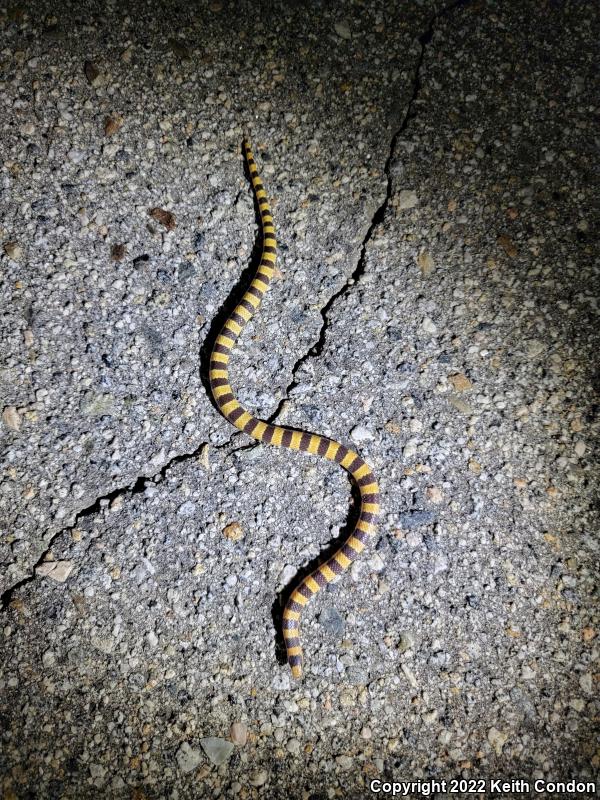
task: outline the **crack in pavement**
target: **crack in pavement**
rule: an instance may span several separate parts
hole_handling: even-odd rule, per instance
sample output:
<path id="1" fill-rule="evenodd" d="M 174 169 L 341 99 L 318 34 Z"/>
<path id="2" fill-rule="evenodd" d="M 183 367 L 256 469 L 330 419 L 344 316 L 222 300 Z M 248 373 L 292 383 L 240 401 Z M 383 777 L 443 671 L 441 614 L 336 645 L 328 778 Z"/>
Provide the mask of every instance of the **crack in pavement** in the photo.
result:
<path id="1" fill-rule="evenodd" d="M 21 579 L 5 590 L 0 596 L 0 613 L 7 610 L 11 602 L 14 593 L 23 586 L 35 580 L 38 567 L 45 562 L 54 542 L 63 534 L 73 531 L 83 519 L 94 516 L 100 512 L 102 508 L 121 496 L 141 494 L 149 482 L 157 483 L 164 479 L 168 470 L 174 465 L 198 456 L 207 443 L 202 441 L 193 451 L 176 455 L 168 461 L 156 472 L 151 475 L 143 475 L 136 477 L 133 482 L 125 486 L 117 488 L 103 495 L 96 497 L 92 503 L 77 512 L 72 523 L 51 535 L 43 552 L 35 563 L 29 575 Z"/>
<path id="2" fill-rule="evenodd" d="M 420 51 L 415 68 L 412 93 L 400 125 L 393 135 L 384 168 L 387 184 L 385 197 L 374 213 L 361 245 L 359 257 L 355 268 L 340 289 L 334 293 L 320 310 L 322 322 L 317 340 L 295 363 L 291 372 L 292 378 L 274 412 L 266 420 L 273 423 L 281 413 L 291 391 L 297 386 L 296 373 L 307 360 L 320 357 L 324 347 L 329 323 L 328 314 L 338 299 L 343 296 L 358 282 L 365 271 L 367 246 L 377 228 L 384 222 L 393 190 L 393 179 L 391 167 L 398 139 L 408 126 L 415 115 L 413 110 L 421 89 L 421 71 L 427 47 L 432 40 L 436 24 L 442 17 L 459 7 L 469 5 L 473 0 L 456 0 L 433 14 L 424 32 L 418 37 Z M 120 496 L 129 494 L 133 495 L 143 492 L 146 487 L 146 482 L 164 478 L 168 470 L 174 465 L 185 461 L 198 455 L 207 442 L 203 442 L 191 452 L 176 455 L 157 472 L 149 476 L 139 476 L 130 484 L 98 497 L 88 506 L 77 513 L 72 524 L 58 531 L 50 537 L 46 548 L 28 576 L 19 580 L 0 595 L 0 613 L 8 609 L 13 595 L 16 591 L 36 578 L 36 570 L 45 560 L 55 540 L 62 534 L 74 530 L 81 520 L 97 514 L 103 506 Z M 234 432 L 225 443 L 211 446 L 216 450 L 226 449 L 246 433 Z M 229 450 L 228 455 L 257 447 L 260 442 L 254 442 Z"/>
<path id="3" fill-rule="evenodd" d="M 393 135 L 390 144 L 388 156 L 384 165 L 384 174 L 387 180 L 386 195 L 374 213 L 361 245 L 359 257 L 355 268 L 340 289 L 334 293 L 320 310 L 322 322 L 318 338 L 295 363 L 291 371 L 292 378 L 276 408 L 264 421 L 274 423 L 282 412 L 285 403 L 289 401 L 289 395 L 298 384 L 295 376 L 304 363 L 321 355 L 324 348 L 329 322 L 328 316 L 331 309 L 338 299 L 346 294 L 360 279 L 365 272 L 367 247 L 376 229 L 384 222 L 393 190 L 392 162 L 399 137 L 404 133 L 415 115 L 414 106 L 418 99 L 421 89 L 421 71 L 427 47 L 432 39 L 437 21 L 457 7 L 469 5 L 473 0 L 455 0 L 450 5 L 445 6 L 431 17 L 425 31 L 417 38 L 420 45 L 420 50 L 415 68 L 413 82 L 413 90 L 404 115 L 398 128 Z M 228 455 L 241 451 L 250 450 L 259 446 L 261 442 L 254 442 L 232 449 Z M 236 433 L 225 444 L 218 447 L 225 447 L 246 434 Z"/>

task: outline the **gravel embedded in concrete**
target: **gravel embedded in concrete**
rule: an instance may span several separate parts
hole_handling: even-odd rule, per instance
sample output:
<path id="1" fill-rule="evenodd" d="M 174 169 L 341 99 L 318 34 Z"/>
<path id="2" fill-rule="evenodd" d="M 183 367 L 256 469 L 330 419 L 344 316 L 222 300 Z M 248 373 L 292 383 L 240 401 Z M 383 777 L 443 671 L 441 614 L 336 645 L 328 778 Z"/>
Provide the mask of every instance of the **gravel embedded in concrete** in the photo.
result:
<path id="1" fill-rule="evenodd" d="M 371 779 L 599 777 L 600 755 L 590 733 L 597 715 L 598 401 L 598 188 L 592 166 L 597 105 L 594 72 L 599 10 L 529 0 L 521 4 L 466 3 L 447 9 L 429 2 L 395 13 L 385 3 L 281 6 L 277 13 L 230 14 L 225 3 L 211 2 L 201 11 L 174 5 L 168 19 L 134 2 L 127 9 L 66 4 L 52 14 L 36 4 L 2 10 L 0 264 L 6 312 L 2 319 L 2 425 L 0 721 L 3 796 L 221 797 L 364 797 Z M 281 249 L 280 276 L 235 352 L 231 372 L 240 400 L 260 415 L 355 444 L 381 479 L 384 514 L 377 542 L 343 579 L 315 598 L 302 618 L 307 677 L 294 684 L 280 654 L 278 594 L 343 530 L 349 517 L 350 483 L 336 466 L 294 453 L 253 446 L 217 415 L 200 377 L 201 352 L 216 316 L 250 261 L 257 228 L 239 143 L 248 128 L 273 206 Z"/>

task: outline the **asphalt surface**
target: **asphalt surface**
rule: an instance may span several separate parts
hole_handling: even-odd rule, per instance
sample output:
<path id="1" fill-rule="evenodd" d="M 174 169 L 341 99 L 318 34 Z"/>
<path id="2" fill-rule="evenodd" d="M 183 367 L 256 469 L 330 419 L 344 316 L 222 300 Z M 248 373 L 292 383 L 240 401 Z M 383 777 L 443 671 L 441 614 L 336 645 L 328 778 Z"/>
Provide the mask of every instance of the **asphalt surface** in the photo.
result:
<path id="1" fill-rule="evenodd" d="M 0 785 L 6 798 L 360 798 L 374 796 L 371 781 L 483 780 L 534 781 L 598 780 L 600 745 L 596 737 L 598 665 L 598 246 L 598 6 L 588 2 L 437 3 L 152 4 L 35 4 L 0 9 L 1 184 L 0 217 L 2 468 L 0 502 Z M 352 522 L 351 488 L 344 472 L 314 458 L 253 444 L 218 415 L 206 390 L 207 353 L 227 309 L 250 274 L 259 229 L 240 148 L 248 132 L 273 209 L 280 248 L 279 275 L 235 352 L 230 371 L 240 400 L 257 414 L 352 444 L 374 467 L 382 488 L 383 518 L 378 539 L 351 571 L 312 602 L 301 620 L 307 676 L 295 684 L 281 655 L 280 598 Z M 523 796 L 514 783 L 501 796 Z"/>

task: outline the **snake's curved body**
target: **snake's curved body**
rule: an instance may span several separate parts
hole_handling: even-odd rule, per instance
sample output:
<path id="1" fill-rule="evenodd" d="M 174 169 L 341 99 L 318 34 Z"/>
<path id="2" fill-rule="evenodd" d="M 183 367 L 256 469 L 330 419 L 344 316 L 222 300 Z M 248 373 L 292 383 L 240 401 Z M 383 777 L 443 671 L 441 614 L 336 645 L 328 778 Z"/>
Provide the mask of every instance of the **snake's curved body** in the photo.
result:
<path id="1" fill-rule="evenodd" d="M 300 583 L 290 596 L 283 613 L 283 635 L 286 646 L 288 663 L 295 678 L 301 678 L 303 659 L 299 628 L 301 612 L 313 596 L 351 566 L 375 532 L 379 509 L 379 488 L 371 468 L 359 455 L 341 444 L 325 437 L 272 424 L 258 419 L 238 402 L 229 381 L 228 366 L 231 351 L 241 331 L 257 310 L 273 276 L 276 259 L 276 240 L 272 214 L 266 193 L 258 173 L 249 142 L 244 139 L 243 148 L 261 217 L 263 246 L 260 264 L 248 289 L 225 323 L 214 344 L 209 365 L 209 376 L 212 393 L 221 412 L 229 422 L 258 441 L 320 456 L 339 464 L 352 476 L 358 487 L 361 499 L 360 515 L 354 530 L 339 550 Z"/>

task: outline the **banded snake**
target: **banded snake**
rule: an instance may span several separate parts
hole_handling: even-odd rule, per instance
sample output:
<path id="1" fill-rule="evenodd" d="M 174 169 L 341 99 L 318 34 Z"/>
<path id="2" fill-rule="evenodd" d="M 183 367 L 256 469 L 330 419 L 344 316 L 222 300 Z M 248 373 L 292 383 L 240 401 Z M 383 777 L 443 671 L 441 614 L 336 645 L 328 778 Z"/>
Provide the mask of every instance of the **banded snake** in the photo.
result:
<path id="1" fill-rule="evenodd" d="M 312 597 L 350 567 L 364 548 L 368 539 L 374 535 L 380 508 L 378 484 L 370 467 L 358 454 L 337 442 L 322 436 L 266 422 L 257 418 L 237 401 L 229 381 L 228 365 L 231 351 L 244 327 L 253 316 L 258 308 L 274 274 L 276 259 L 276 241 L 274 223 L 270 205 L 248 140 L 244 138 L 243 149 L 261 218 L 262 252 L 260 263 L 248 289 L 226 321 L 215 341 L 210 358 L 209 375 L 211 391 L 221 413 L 234 426 L 258 441 L 323 457 L 339 464 L 352 476 L 359 490 L 361 501 L 360 512 L 355 529 L 339 549 L 301 582 L 292 592 L 283 611 L 283 636 L 287 652 L 287 659 L 294 679 L 302 677 L 303 653 L 300 638 L 300 617 L 302 611 Z"/>

